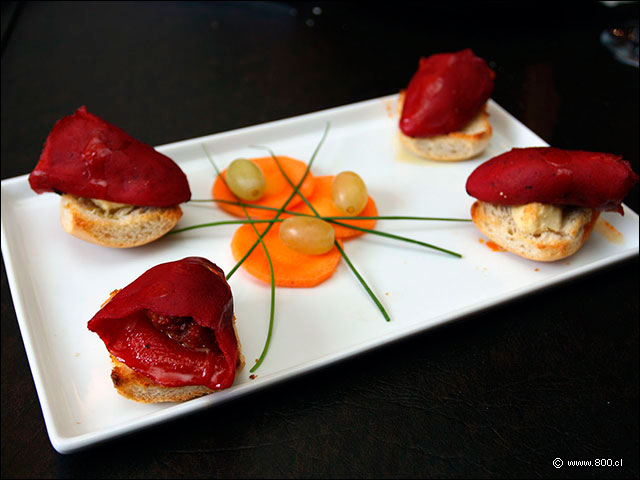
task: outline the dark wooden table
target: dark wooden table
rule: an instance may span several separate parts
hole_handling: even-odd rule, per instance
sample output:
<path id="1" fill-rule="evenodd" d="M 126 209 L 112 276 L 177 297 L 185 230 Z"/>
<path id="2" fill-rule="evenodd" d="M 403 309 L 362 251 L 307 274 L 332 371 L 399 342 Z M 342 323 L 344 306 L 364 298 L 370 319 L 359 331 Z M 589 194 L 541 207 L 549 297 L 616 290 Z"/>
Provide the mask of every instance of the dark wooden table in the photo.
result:
<path id="1" fill-rule="evenodd" d="M 2 281 L 2 478 L 287 477 L 638 477 L 638 264 L 637 257 L 605 269 L 226 404 L 74 454 L 60 455 L 50 445 L 19 330 L 3 264 Z M 31 172 L 53 122 L 83 104 L 149 144 L 157 145 L 256 124 L 395 93 L 407 84 L 420 56 L 470 47 L 498 73 L 493 99 L 553 146 L 624 154 L 638 172 L 638 68 L 618 63 L 600 42 L 600 32 L 625 20 L 638 18 L 638 3 L 612 9 L 597 3 L 566 7 L 538 2 L 480 3 L 367 3 L 48 2 L 2 3 L 2 179 Z M 622 467 L 553 467 L 555 457 L 567 460 L 622 459 Z M 638 186 L 625 202 L 638 212 Z"/>

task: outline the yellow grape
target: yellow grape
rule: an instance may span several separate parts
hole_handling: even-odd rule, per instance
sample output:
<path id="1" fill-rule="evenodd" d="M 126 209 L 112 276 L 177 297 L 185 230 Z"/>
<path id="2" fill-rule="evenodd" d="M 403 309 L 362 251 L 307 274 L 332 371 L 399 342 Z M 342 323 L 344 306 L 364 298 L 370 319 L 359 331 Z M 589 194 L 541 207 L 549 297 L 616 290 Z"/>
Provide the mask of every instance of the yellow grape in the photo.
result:
<path id="1" fill-rule="evenodd" d="M 282 241 L 286 246 L 300 253 L 311 255 L 318 255 L 326 253 L 331 250 L 334 244 L 335 236 L 334 229 L 326 222 L 318 218 L 298 216 L 288 218 L 282 222 L 279 234 Z"/>
<path id="2" fill-rule="evenodd" d="M 229 166 L 226 172 L 225 179 L 228 186 L 231 191 L 242 200 L 251 201 L 257 200 L 263 196 L 266 188 L 266 181 L 261 169 L 255 164 L 247 159 L 240 158 L 233 161 Z"/>
<path id="3" fill-rule="evenodd" d="M 363 210 L 367 203 L 368 199 L 368 194 L 366 186 L 364 182 L 359 175 L 351 171 L 344 171 L 334 177 L 331 188 L 331 194 L 333 202 L 336 207 L 347 215 L 352 216 L 356 216 Z"/>

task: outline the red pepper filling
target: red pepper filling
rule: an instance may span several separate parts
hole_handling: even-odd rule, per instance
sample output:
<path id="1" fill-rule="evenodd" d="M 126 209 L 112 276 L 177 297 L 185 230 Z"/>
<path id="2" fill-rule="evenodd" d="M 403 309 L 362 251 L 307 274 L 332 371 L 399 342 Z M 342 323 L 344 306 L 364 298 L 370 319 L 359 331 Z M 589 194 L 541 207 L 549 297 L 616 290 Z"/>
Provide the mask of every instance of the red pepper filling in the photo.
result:
<path id="1" fill-rule="evenodd" d="M 454 53 L 443 53 L 420 59 L 419 68 L 410 81 L 405 96 L 399 127 L 404 134 L 411 137 L 427 137 L 444 134 L 460 130 L 478 114 L 489 98 L 493 90 L 495 74 L 488 66 L 484 60 L 474 55 L 470 48 Z"/>
<path id="2" fill-rule="evenodd" d="M 563 205 L 573 205 L 587 208 L 616 211 L 623 213 L 621 203 L 638 180 L 638 176 L 631 168 L 629 162 L 623 160 L 621 156 L 605 153 L 565 150 L 552 147 L 530 147 L 532 148 L 515 149 L 497 156 L 477 167 L 467 180 L 466 187 L 468 194 L 482 201 L 504 205 L 521 205 L 534 202 Z"/>
<path id="3" fill-rule="evenodd" d="M 65 193 L 89 199 L 99 199 L 136 206 L 167 207 L 189 201 L 191 194 L 186 176 L 173 160 L 161 154 L 148 145 L 132 137 L 119 128 L 88 112 L 85 107 L 81 107 L 73 114 L 63 118 L 55 124 L 47 139 L 38 163 L 29 177 L 30 186 L 36 193 L 50 192 Z"/>
<path id="4" fill-rule="evenodd" d="M 214 332 L 210 329 L 199 325 L 190 317 L 179 317 L 159 314 L 146 309 L 145 314 L 152 323 L 154 327 L 181 345 L 192 350 L 209 351 L 215 350 L 219 351 L 216 341 Z"/>
<path id="5" fill-rule="evenodd" d="M 172 387 L 192 385 L 203 385 L 215 390 L 229 387 L 233 384 L 239 354 L 238 343 L 234 327 L 233 304 L 231 290 L 221 269 L 207 260 L 199 257 L 189 257 L 179 261 L 162 264 L 152 268 L 119 292 L 89 321 L 88 328 L 99 335 L 110 353 L 135 371 L 163 385 Z"/>
<path id="6" fill-rule="evenodd" d="M 110 353 L 135 371 L 144 375 L 165 386 L 172 387 L 191 385 L 204 385 L 212 389 L 220 389 L 230 386 L 234 377 L 234 369 L 230 369 L 227 360 L 215 343 L 209 351 L 192 349 L 179 343 L 155 327 L 144 311 L 139 311 L 126 318 L 113 323 L 109 328 L 102 328 L 100 333 Z"/>

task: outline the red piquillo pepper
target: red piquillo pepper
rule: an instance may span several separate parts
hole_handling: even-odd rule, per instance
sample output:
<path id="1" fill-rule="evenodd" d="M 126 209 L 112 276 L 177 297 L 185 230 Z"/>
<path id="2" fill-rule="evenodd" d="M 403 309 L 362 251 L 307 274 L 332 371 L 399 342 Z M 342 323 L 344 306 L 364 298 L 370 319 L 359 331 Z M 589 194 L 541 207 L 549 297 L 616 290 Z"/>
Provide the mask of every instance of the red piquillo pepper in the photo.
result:
<path id="1" fill-rule="evenodd" d="M 631 189 L 638 181 L 638 176 L 621 156 L 605 153 L 565 150 L 552 147 L 532 147 L 512 150 L 497 156 L 477 167 L 467 180 L 466 189 L 468 194 L 482 201 L 504 205 L 520 205 L 535 202 L 564 205 L 571 205 L 602 210 L 617 211 L 623 214 L 621 203 Z"/>
<path id="2" fill-rule="evenodd" d="M 411 79 L 406 92 L 399 127 L 404 134 L 411 137 L 426 137 L 448 133 L 460 130 L 482 109 L 493 91 L 495 74 L 484 60 L 474 55 L 470 48 L 454 53 L 443 53 L 420 59 L 418 70 Z"/>
<path id="3" fill-rule="evenodd" d="M 83 105 L 73 114 L 59 120 L 54 126 L 47 139 L 39 161 L 29 178 L 31 188 L 38 193 L 49 192 L 65 193 L 87 198 L 98 199 L 138 206 L 169 207 L 188 201 L 191 195 L 187 178 L 180 168 L 168 157 L 159 153 L 150 146 L 132 137 L 119 128 L 90 113 Z"/>
<path id="4" fill-rule="evenodd" d="M 112 355 L 132 369 L 162 385 L 170 387 L 193 385 L 203 385 L 214 390 L 225 389 L 233 384 L 238 358 L 238 341 L 235 333 L 232 292 L 221 269 L 208 260 L 200 257 L 188 257 L 181 260 L 158 265 L 150 269 L 114 296 L 88 323 L 88 328 L 99 335 Z"/>

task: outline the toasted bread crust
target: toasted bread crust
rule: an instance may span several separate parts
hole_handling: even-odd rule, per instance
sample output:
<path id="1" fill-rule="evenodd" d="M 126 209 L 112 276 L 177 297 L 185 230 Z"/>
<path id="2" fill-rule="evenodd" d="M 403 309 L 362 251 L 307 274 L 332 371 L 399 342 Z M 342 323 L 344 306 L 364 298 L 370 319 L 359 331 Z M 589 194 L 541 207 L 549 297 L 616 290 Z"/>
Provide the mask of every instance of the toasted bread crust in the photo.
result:
<path id="1" fill-rule="evenodd" d="M 103 246 L 118 248 L 127 248 L 139 246 L 149 243 L 161 237 L 171 230 L 182 216 L 182 211 L 179 206 L 167 207 L 131 207 L 125 208 L 111 214 L 102 210 L 88 199 L 66 194 L 61 196 L 60 212 L 61 224 L 66 232 L 80 239 Z"/>
<path id="2" fill-rule="evenodd" d="M 215 390 L 210 389 L 206 386 L 198 385 L 178 387 L 169 387 L 162 385 L 147 377 L 133 370 L 125 364 L 121 362 L 112 355 L 110 355 L 112 364 L 111 380 L 117 392 L 121 395 L 128 399 L 143 403 L 177 402 L 181 402 L 185 401 L 215 392 Z M 234 317 L 234 328 L 238 342 L 238 357 L 236 371 L 241 370 L 245 364 L 245 359 L 241 351 L 241 347 L 237 331 Z"/>
<path id="3" fill-rule="evenodd" d="M 599 216 L 600 212 L 594 209 L 571 207 L 564 211 L 562 229 L 558 232 L 545 232 L 537 235 L 525 234 L 519 231 L 511 215 L 511 207 L 476 201 L 471 208 L 471 216 L 474 223 L 481 232 L 502 248 L 512 253 L 534 261 L 547 262 L 557 261 L 575 254 L 579 250 L 589 237 Z"/>
<path id="4" fill-rule="evenodd" d="M 134 371 L 123 363 L 118 361 L 115 357 L 111 356 L 113 367 L 111 374 L 112 382 L 118 393 L 128 399 L 143 403 L 176 402 L 181 402 L 202 396 L 213 392 L 214 391 L 204 386 L 167 387 L 159 384 L 144 376 Z"/>
<path id="5" fill-rule="evenodd" d="M 439 161 L 458 161 L 470 159 L 485 150 L 492 136 L 492 130 L 486 106 L 461 130 L 447 134 L 428 137 L 410 137 L 406 135 L 398 128 L 398 136 L 401 143 L 414 154 L 427 159 Z M 401 116 L 405 93 L 401 92 L 398 99 L 398 109 Z"/>

